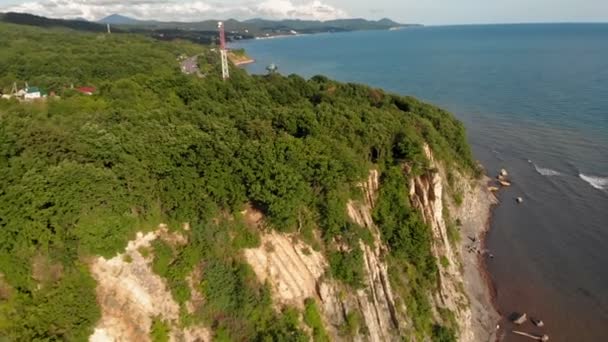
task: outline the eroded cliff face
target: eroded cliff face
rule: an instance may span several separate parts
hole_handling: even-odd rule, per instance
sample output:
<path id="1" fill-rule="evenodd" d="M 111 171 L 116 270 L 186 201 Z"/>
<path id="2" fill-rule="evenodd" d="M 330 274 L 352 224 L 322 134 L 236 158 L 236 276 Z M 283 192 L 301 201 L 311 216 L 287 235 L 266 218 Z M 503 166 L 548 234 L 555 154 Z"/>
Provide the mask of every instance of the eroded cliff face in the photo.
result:
<path id="1" fill-rule="evenodd" d="M 304 307 L 304 301 L 308 298 L 316 299 L 322 312 L 325 325 L 333 340 L 341 340 L 345 338 L 339 331 L 346 323 L 347 315 L 358 314 L 365 328 L 354 336 L 354 340 L 386 341 L 397 340 L 401 326 L 405 321 L 398 313 L 388 277 L 386 264 L 382 260 L 386 251 L 380 241 L 378 230 L 372 221 L 371 214 L 379 182 L 377 171 L 372 171 L 367 182 L 363 186 L 365 193 L 365 201 L 350 201 L 347 208 L 349 216 L 353 221 L 370 230 L 374 237 L 374 243 L 371 247 L 361 242 L 360 247 L 364 253 L 365 271 L 365 287 L 355 291 L 346 288 L 336 281 L 324 276 L 329 264 L 323 255 L 302 242 L 295 236 L 273 232 L 264 234 L 259 248 L 245 250 L 245 256 L 259 278 L 270 283 L 275 301 L 300 308 Z"/>
<path id="2" fill-rule="evenodd" d="M 349 313 L 357 312 L 362 318 L 366 333 L 359 333 L 354 340 L 377 341 L 401 340 L 399 336 L 407 330 L 409 323 L 406 307 L 398 307 L 389 279 L 385 257 L 388 252 L 380 237 L 380 232 L 371 218 L 379 187 L 379 172 L 372 170 L 367 181 L 361 185 L 364 192 L 364 199 L 360 201 L 350 201 L 347 206 L 348 215 L 353 222 L 369 229 L 375 239 L 373 245 L 369 246 L 361 242 L 360 247 L 364 253 L 366 282 L 365 288 L 355 291 L 349 290 L 324 275 L 329 264 L 322 254 L 313 250 L 294 236 L 274 232 L 264 234 L 262 247 L 245 251 L 246 258 L 262 281 L 269 281 L 272 287 L 275 300 L 279 303 L 302 308 L 305 298 L 315 298 L 320 304 L 326 325 L 334 340 L 345 340 L 339 331 Z M 445 308 L 454 312 L 461 341 L 486 341 L 491 339 L 496 316 L 493 312 L 486 284 L 478 269 L 479 261 L 478 256 L 465 255 L 466 237 L 459 242 L 450 242 L 444 208 L 448 207 L 453 216 L 462 220 L 461 234 L 477 236 L 483 233 L 494 198 L 485 188 L 482 182 L 468 180 L 457 172 L 452 171 L 463 194 L 463 204 L 456 206 L 446 195 L 446 171 L 443 165 L 435 159 L 429 147 L 425 146 L 424 150 L 432 171 L 410 179 L 410 200 L 432 231 L 433 239 L 432 250 L 438 261 L 439 275 L 439 289 L 433 296 L 436 319 L 441 319 L 437 308 Z"/>
<path id="3" fill-rule="evenodd" d="M 430 163 L 430 171 L 410 179 L 410 198 L 412 203 L 420 212 L 425 222 L 431 228 L 433 236 L 432 250 L 438 261 L 443 260 L 447 262 L 438 262 L 439 274 L 439 290 L 433 298 L 437 308 L 446 308 L 455 313 L 455 317 L 459 327 L 459 341 L 491 341 L 498 315 L 493 311 L 489 290 L 481 269 L 481 256 L 467 251 L 466 245 L 470 243 L 469 236 L 481 240 L 486 230 L 492 205 L 496 203 L 496 198 L 484 185 L 486 178 L 479 181 L 468 179 L 455 170 L 451 170 L 455 185 L 462 196 L 462 204 L 457 204 L 447 196 L 447 171 L 443 164 L 436 160 L 427 144 L 423 150 Z M 461 221 L 460 233 L 461 237 L 460 241 L 450 241 L 448 234 L 448 224 L 445 213 L 447 209 L 452 218 Z"/>
<path id="4" fill-rule="evenodd" d="M 154 319 L 159 319 L 165 322 L 170 328 L 170 341 L 210 341 L 210 335 L 207 329 L 197 326 L 191 327 L 184 331 L 179 328 L 179 306 L 172 297 L 165 280 L 153 272 L 151 265 L 152 260 L 151 243 L 158 238 L 172 244 L 183 244 L 188 242 L 180 233 L 169 233 L 165 226 L 161 225 L 156 231 L 147 233 L 138 233 L 135 239 L 129 242 L 124 252 L 109 260 L 102 257 L 95 258 L 90 265 L 91 272 L 98 284 L 96 289 L 98 304 L 101 309 L 102 317 L 89 340 L 93 342 L 126 341 L 150 341 L 151 326 Z"/>
<path id="5" fill-rule="evenodd" d="M 471 314 L 468 299 L 463 291 L 463 278 L 459 268 L 461 263 L 455 250 L 448 238 L 447 223 L 444 216 L 445 207 L 443 177 L 444 171 L 442 166 L 435 159 L 429 147 L 425 146 L 424 151 L 430 163 L 430 170 L 422 175 L 411 178 L 410 183 L 410 198 L 414 207 L 419 210 L 423 219 L 432 232 L 432 250 L 437 260 L 445 260 L 437 263 L 439 270 L 439 289 L 433 297 L 436 307 L 449 309 L 455 313 L 460 326 L 460 338 L 464 341 L 474 341 L 471 331 Z"/>
<path id="6" fill-rule="evenodd" d="M 386 259 L 389 252 L 372 217 L 380 183 L 378 171 L 372 169 L 366 182 L 361 185 L 364 195 L 362 199 L 348 201 L 346 210 L 350 219 L 371 232 L 374 241 L 370 244 L 360 243 L 364 258 L 364 287 L 354 291 L 327 275 L 328 262 L 324 255 L 303 242 L 296 234 L 285 234 L 270 230 L 262 233 L 260 247 L 243 250 L 244 259 L 249 263 L 260 281 L 270 285 L 277 310 L 286 305 L 304 309 L 304 301 L 310 297 L 316 300 L 325 326 L 332 340 L 379 341 L 401 341 L 403 335 L 412 332 L 407 311 L 391 287 Z M 490 301 L 486 284 L 478 269 L 479 256 L 465 253 L 466 236 L 482 234 L 494 198 L 479 182 L 472 182 L 456 173 L 457 181 L 463 194 L 463 204 L 456 207 L 446 195 L 446 169 L 434 157 L 429 147 L 425 146 L 425 152 L 432 171 L 410 178 L 409 198 L 431 230 L 433 237 L 432 250 L 438 261 L 439 275 L 439 291 L 432 295 L 435 306 L 435 318 L 441 320 L 438 308 L 446 308 L 454 312 L 459 326 L 461 341 L 488 341 L 492 336 L 497 316 L 489 309 Z M 179 328 L 179 306 L 172 297 L 165 280 L 154 273 L 151 268 L 152 256 L 145 252 L 154 240 L 161 239 L 173 245 L 189 243 L 180 233 L 170 233 L 162 225 L 158 230 L 146 234 L 140 233 L 135 240 L 131 241 L 123 253 L 109 260 L 99 257 L 91 263 L 92 274 L 98 282 L 97 294 L 102 316 L 90 341 L 149 341 L 151 323 L 158 318 L 169 324 L 171 341 L 210 341 L 212 336 L 206 327 L 196 326 L 184 331 Z M 204 299 L 194 286 L 202 280 L 200 270 L 195 269 L 188 277 L 187 282 L 191 288 L 192 297 L 185 307 L 191 314 L 197 306 L 204 305 Z M 450 242 L 444 208 L 449 207 L 452 216 L 462 221 L 461 233 L 463 237 L 459 243 Z M 253 208 L 248 208 L 242 213 L 247 224 L 261 229 L 265 217 Z M 345 337 L 344 331 L 348 318 L 355 315 L 360 318 L 359 330 L 352 336 Z"/>

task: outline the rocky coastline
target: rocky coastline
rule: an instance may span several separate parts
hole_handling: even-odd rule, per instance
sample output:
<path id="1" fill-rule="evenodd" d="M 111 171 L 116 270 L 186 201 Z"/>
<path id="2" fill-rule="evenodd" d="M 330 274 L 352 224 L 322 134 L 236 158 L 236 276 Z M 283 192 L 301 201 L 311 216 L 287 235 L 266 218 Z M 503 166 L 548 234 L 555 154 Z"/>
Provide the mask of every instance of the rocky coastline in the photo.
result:
<path id="1" fill-rule="evenodd" d="M 485 264 L 486 255 L 490 255 L 486 247 L 485 238 L 490 228 L 492 208 L 498 204 L 498 200 L 492 191 L 488 190 L 489 178 L 485 177 L 473 183 L 465 192 L 463 203 L 459 207 L 451 206 L 452 214 L 461 220 L 459 249 L 462 265 L 463 285 L 469 299 L 469 303 L 472 315 L 472 324 L 470 328 L 475 341 L 497 341 L 497 333 L 501 318 L 495 303 L 495 290 Z M 472 251 L 471 245 L 477 245 Z"/>

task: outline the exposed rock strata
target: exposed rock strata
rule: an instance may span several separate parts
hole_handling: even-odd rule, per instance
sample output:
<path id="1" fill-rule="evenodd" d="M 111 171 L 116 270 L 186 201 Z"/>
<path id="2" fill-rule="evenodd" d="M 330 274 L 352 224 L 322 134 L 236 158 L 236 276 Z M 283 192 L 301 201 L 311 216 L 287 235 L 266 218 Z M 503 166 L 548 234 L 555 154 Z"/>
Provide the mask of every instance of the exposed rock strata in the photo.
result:
<path id="1" fill-rule="evenodd" d="M 179 306 L 172 297 L 165 281 L 153 272 L 150 264 L 152 260 L 150 255 L 142 255 L 142 251 L 150 249 L 152 241 L 160 237 L 171 243 L 180 244 L 187 242 L 181 234 L 171 234 L 162 226 L 157 231 L 144 234 L 139 232 L 135 240 L 129 242 L 124 252 L 109 260 L 102 257 L 96 258 L 91 264 L 91 273 L 98 283 L 96 291 L 99 305 L 102 313 L 102 317 L 89 340 L 93 342 L 124 341 L 150 341 L 150 328 L 154 318 L 158 318 L 168 323 L 171 328 L 170 340 L 175 341 L 210 341 L 210 335 L 207 330 L 201 327 L 193 327 L 181 332 L 177 324 L 179 317 Z"/>
<path id="2" fill-rule="evenodd" d="M 308 246 L 295 236 L 272 231 L 262 234 L 260 248 L 243 250 L 244 256 L 260 280 L 270 284 L 277 307 L 288 305 L 303 309 L 305 298 L 316 298 L 326 327 L 333 340 L 346 340 L 340 330 L 346 323 L 348 314 L 356 313 L 361 319 L 362 328 L 353 339 L 357 341 L 401 341 L 400 335 L 410 329 L 406 308 L 398 305 L 390 283 L 385 258 L 388 252 L 372 219 L 372 214 L 379 186 L 379 172 L 372 169 L 367 181 L 361 184 L 364 195 L 362 200 L 348 202 L 346 210 L 352 221 L 370 230 L 374 239 L 371 245 L 360 243 L 364 258 L 365 275 L 364 288 L 354 291 L 326 276 L 328 263 L 323 254 Z M 460 331 L 460 341 L 487 341 L 491 339 L 498 316 L 491 309 L 489 291 L 479 270 L 480 256 L 465 252 L 466 238 L 456 245 L 450 244 L 444 208 L 449 208 L 453 218 L 458 218 L 462 221 L 461 235 L 481 237 L 488 219 L 490 207 L 495 199 L 482 183 L 472 183 L 453 171 L 464 197 L 462 205 L 456 206 L 445 194 L 447 174 L 441 163 L 435 160 L 430 149 L 426 145 L 425 152 L 432 171 L 410 179 L 409 199 L 433 232 L 432 251 L 437 258 L 448 262 L 439 262 L 439 290 L 433 297 L 435 306 L 449 309 L 455 312 Z M 203 327 L 191 327 L 184 331 L 178 329 L 179 309 L 164 280 L 151 270 L 151 256 L 144 256 L 141 251 L 150 247 L 152 241 L 159 238 L 173 245 L 188 243 L 183 235 L 168 232 L 162 225 L 157 231 L 139 235 L 129 243 L 124 253 L 108 260 L 102 257 L 94 259 L 91 264 L 91 271 L 98 283 L 97 294 L 102 316 L 90 341 L 149 341 L 150 327 L 154 318 L 159 318 L 167 322 L 171 328 L 171 341 L 208 341 L 212 335 Z M 186 304 L 186 310 L 191 313 L 199 306 L 204 304 L 204 299 L 195 290 L 194 284 L 200 282 L 201 272 L 196 268 L 186 280 L 194 294 Z M 249 207 L 244 213 L 247 224 L 259 227 L 263 224 L 263 215 Z"/>
<path id="3" fill-rule="evenodd" d="M 444 171 L 442 167 L 434 158 L 429 147 L 425 145 L 424 152 L 430 164 L 430 170 L 422 175 L 410 179 L 410 199 L 415 208 L 419 210 L 425 223 L 432 229 L 432 251 L 438 260 L 447 260 L 447 263 L 438 262 L 439 274 L 439 291 L 435 294 L 434 301 L 438 307 L 448 308 L 456 314 L 461 329 L 461 341 L 474 341 L 473 336 L 469 336 L 471 332 L 471 313 L 468 307 L 468 299 L 462 290 L 463 277 L 459 270 L 460 261 L 457 254 L 448 238 L 447 223 L 444 216 L 444 193 L 443 178 Z"/>
<path id="4" fill-rule="evenodd" d="M 378 231 L 371 218 L 371 210 L 376 197 L 379 181 L 378 171 L 372 171 L 367 182 L 362 185 L 365 195 L 364 201 L 350 201 L 347 206 L 348 214 L 353 221 L 369 229 L 373 233 L 375 240 L 372 246 L 360 244 L 364 254 L 366 276 L 365 287 L 354 292 L 345 288 L 338 283 L 324 276 L 328 265 L 323 255 L 291 236 L 274 232 L 263 234 L 261 247 L 244 251 L 246 257 L 261 281 L 270 281 L 275 301 L 302 308 L 305 298 L 316 298 L 319 302 L 328 329 L 334 340 L 342 340 L 338 332 L 340 327 L 345 324 L 346 316 L 353 311 L 357 311 L 366 327 L 366 333 L 357 335 L 354 340 L 386 341 L 398 340 L 400 321 L 397 314 L 386 265 L 382 260 L 385 250 L 380 242 Z"/>
<path id="5" fill-rule="evenodd" d="M 292 236 L 273 232 L 264 234 L 262 247 L 245 251 L 246 258 L 262 281 L 270 282 L 276 302 L 302 308 L 305 299 L 311 296 L 320 302 L 325 321 L 334 339 L 341 340 L 338 329 L 344 323 L 346 315 L 354 310 L 359 312 L 367 329 L 367 334 L 357 335 L 356 340 L 384 341 L 399 340 L 398 335 L 407 329 L 408 320 L 403 307 L 397 307 L 389 279 L 384 256 L 387 252 L 371 216 L 379 185 L 379 172 L 372 170 L 368 179 L 362 186 L 365 198 L 361 201 L 350 201 L 347 206 L 348 216 L 356 223 L 369 229 L 375 238 L 372 247 L 361 243 L 360 247 L 364 253 L 366 281 L 366 288 L 353 292 L 345 289 L 339 284 L 323 276 L 328 264 L 322 255 Z M 471 234 L 477 236 L 483 234 L 489 215 L 490 207 L 496 200 L 481 181 L 472 183 L 453 170 L 463 196 L 463 204 L 457 207 L 445 194 L 446 170 L 440 162 L 436 161 L 429 147 L 425 146 L 424 150 L 432 171 L 410 179 L 410 200 L 432 230 L 433 238 L 432 250 L 437 259 L 447 260 L 447 264 L 438 262 L 440 282 L 439 290 L 433 297 L 436 307 L 447 308 L 455 313 L 460 332 L 460 341 L 486 341 L 491 339 L 497 316 L 492 309 L 489 292 L 486 283 L 479 270 L 479 259 L 466 254 L 464 238 L 456 246 L 449 242 L 447 223 L 444 216 L 444 206 L 450 208 L 453 217 L 458 217 L 462 222 L 462 235 Z"/>
<path id="6" fill-rule="evenodd" d="M 429 147 L 425 146 L 424 151 L 430 163 L 430 170 L 435 170 L 413 178 L 410 182 L 410 197 L 413 204 L 420 212 L 433 233 L 433 253 L 437 258 L 447 260 L 447 265 L 441 262 L 438 263 L 440 280 L 439 290 L 434 299 L 437 306 L 449 309 L 455 313 L 460 330 L 460 341 L 489 341 L 493 339 L 495 324 L 499 318 L 492 305 L 490 294 L 481 265 L 481 256 L 467 251 L 466 245 L 470 243 L 468 237 L 473 236 L 477 241 L 481 241 L 487 227 L 491 206 L 496 203 L 496 198 L 487 188 L 488 178 L 479 181 L 467 179 L 452 169 L 452 174 L 463 199 L 461 205 L 456 205 L 445 192 L 447 173 L 441 162 L 436 161 Z M 448 209 L 454 219 L 458 218 L 462 224 L 460 228 L 461 241 L 454 245 L 449 241 L 444 209 Z"/>

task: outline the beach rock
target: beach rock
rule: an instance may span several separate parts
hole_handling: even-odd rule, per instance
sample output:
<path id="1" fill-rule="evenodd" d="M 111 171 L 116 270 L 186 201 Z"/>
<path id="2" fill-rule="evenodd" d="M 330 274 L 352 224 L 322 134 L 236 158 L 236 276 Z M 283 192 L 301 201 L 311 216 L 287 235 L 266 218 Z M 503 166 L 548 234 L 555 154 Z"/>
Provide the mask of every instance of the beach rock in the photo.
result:
<path id="1" fill-rule="evenodd" d="M 532 334 L 525 332 L 513 330 L 512 332 L 519 335 L 528 337 L 535 340 L 544 342 L 549 341 L 549 336 L 547 335 L 540 335 Z"/>
<path id="2" fill-rule="evenodd" d="M 538 327 L 542 327 L 544 326 L 544 322 L 542 320 L 538 319 L 530 318 L 532 319 L 530 319 L 533 324 Z"/>
<path id="3" fill-rule="evenodd" d="M 503 187 L 507 187 L 511 186 L 511 183 L 509 181 L 503 180 L 499 180 L 499 182 Z"/>
<path id="4" fill-rule="evenodd" d="M 506 177 L 508 176 L 508 173 L 506 169 L 501 169 L 500 174 L 501 176 Z"/>
<path id="5" fill-rule="evenodd" d="M 524 313 L 523 314 L 515 316 L 513 320 L 513 323 L 519 325 L 520 325 L 526 322 L 527 320 L 527 315 L 528 314 Z"/>

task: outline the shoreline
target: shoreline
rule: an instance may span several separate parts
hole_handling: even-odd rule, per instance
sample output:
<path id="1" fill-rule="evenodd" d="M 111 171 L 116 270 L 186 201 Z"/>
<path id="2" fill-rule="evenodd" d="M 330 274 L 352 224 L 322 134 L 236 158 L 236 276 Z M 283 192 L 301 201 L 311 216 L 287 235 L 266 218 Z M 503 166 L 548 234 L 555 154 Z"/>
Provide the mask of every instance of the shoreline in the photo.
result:
<path id="1" fill-rule="evenodd" d="M 253 64 L 257 61 L 255 59 L 251 58 L 249 59 L 243 60 L 241 61 L 233 62 L 234 65 L 238 67 L 241 66 L 250 65 L 248 64 Z"/>
<path id="2" fill-rule="evenodd" d="M 486 264 L 483 253 L 479 251 L 486 251 L 486 236 L 490 229 L 493 209 L 499 204 L 498 198 L 487 189 L 491 178 L 484 176 L 481 180 L 477 180 L 467 190 L 465 199 L 460 207 L 452 207 L 455 218 L 459 218 L 462 222 L 460 232 L 461 238 L 458 244 L 458 250 L 462 267 L 462 276 L 465 293 L 469 299 L 469 308 L 471 315 L 468 327 L 471 331 L 466 336 L 461 336 L 461 340 L 468 341 L 484 341 L 491 342 L 498 341 L 500 329 L 495 328 L 502 323 L 502 317 L 496 304 L 496 290 Z M 471 245 L 478 245 L 478 252 L 469 252 Z"/>
<path id="3" fill-rule="evenodd" d="M 310 35 L 313 35 L 311 34 L 301 33 L 298 33 L 294 34 L 283 34 L 267 36 L 253 37 L 255 38 L 251 39 L 252 41 L 265 40 L 277 39 L 295 37 Z M 317 33 L 312 33 L 315 34 L 326 33 L 324 32 L 321 32 Z"/>
<path id="4" fill-rule="evenodd" d="M 500 312 L 497 300 L 497 288 L 491 276 L 488 266 L 488 261 L 483 254 L 478 254 L 478 270 L 481 276 L 484 281 L 489 294 L 490 305 L 492 306 L 494 313 L 498 314 L 498 318 L 497 325 L 500 325 L 499 329 L 496 329 L 494 335 L 494 341 L 499 342 L 504 335 L 504 331 L 502 334 L 503 323 L 503 314 Z M 491 194 L 495 197 L 495 202 L 491 204 L 488 216 L 483 231 L 479 234 L 480 242 L 480 246 L 482 250 L 487 250 L 487 236 L 491 228 L 493 213 L 494 209 L 500 204 L 500 200 L 496 194 Z"/>

